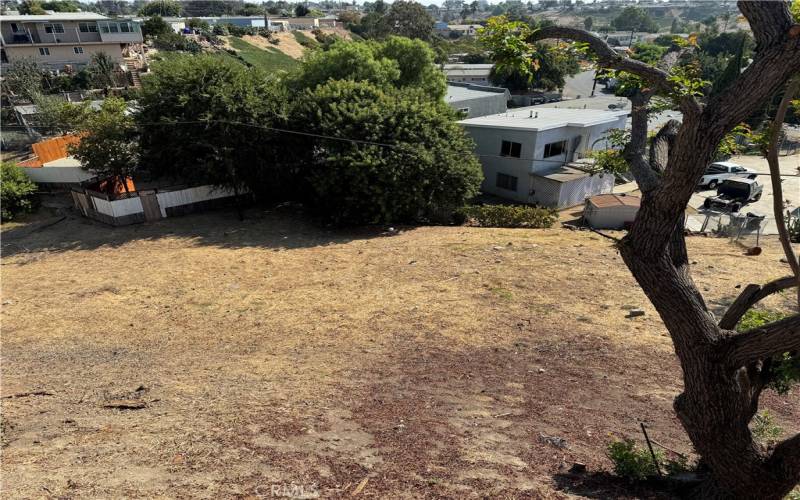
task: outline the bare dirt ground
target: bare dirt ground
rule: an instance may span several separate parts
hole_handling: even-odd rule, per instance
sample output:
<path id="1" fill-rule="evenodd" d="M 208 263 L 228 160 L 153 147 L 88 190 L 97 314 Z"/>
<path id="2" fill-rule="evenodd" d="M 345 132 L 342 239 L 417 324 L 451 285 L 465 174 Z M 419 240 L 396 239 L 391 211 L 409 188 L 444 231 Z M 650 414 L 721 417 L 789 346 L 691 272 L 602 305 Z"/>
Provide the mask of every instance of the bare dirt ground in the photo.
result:
<path id="1" fill-rule="evenodd" d="M 276 49 L 295 59 L 299 59 L 303 56 L 305 49 L 296 39 L 292 32 L 283 32 L 272 34 L 275 39 L 279 40 L 279 44 L 272 44 L 265 38 L 261 36 L 245 35 L 242 39 L 260 48 L 267 50 Z M 309 31 L 309 36 L 314 37 L 312 36 Z"/>
<path id="2" fill-rule="evenodd" d="M 395 235 L 375 230 L 334 231 L 322 229 L 293 214 L 260 211 L 241 223 L 230 212 L 217 212 L 115 229 L 73 217 L 33 232 L 18 226 L 3 232 L 2 291 L 2 497 L 86 497 L 257 498 L 289 493 L 378 498 L 563 498 L 573 495 L 601 498 L 653 497 L 655 493 L 632 489 L 605 474 L 611 467 L 603 452 L 613 436 L 639 437 L 638 423 L 645 420 L 657 442 L 686 453 L 692 449 L 670 406 L 681 389 L 680 373 L 661 322 L 625 268 L 610 241 L 590 232 L 433 227 L 408 228 Z M 748 258 L 726 240 L 694 237 L 688 241 L 696 279 L 714 309 L 721 310 L 748 281 L 761 282 L 785 273 L 776 242 L 768 242 L 762 255 Z M 800 397 L 796 391 L 785 399 L 768 393 L 763 400 L 786 434 L 800 430 Z M 644 317 L 625 319 L 626 309 L 636 306 L 647 311 Z M 790 297 L 777 296 L 767 306 L 788 308 Z M 574 461 L 587 464 L 587 474 L 568 473 Z"/>

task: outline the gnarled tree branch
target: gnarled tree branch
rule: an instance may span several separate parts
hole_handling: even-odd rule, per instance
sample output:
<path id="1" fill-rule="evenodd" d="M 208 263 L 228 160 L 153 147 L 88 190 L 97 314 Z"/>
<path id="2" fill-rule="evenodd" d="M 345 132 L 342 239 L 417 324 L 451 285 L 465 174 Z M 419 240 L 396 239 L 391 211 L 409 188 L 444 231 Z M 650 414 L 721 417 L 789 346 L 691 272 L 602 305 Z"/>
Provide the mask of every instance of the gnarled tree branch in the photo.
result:
<path id="1" fill-rule="evenodd" d="M 625 71 L 637 75 L 656 88 L 666 92 L 673 90 L 674 86 L 668 79 L 667 72 L 640 61 L 625 57 L 616 52 L 610 45 L 601 39 L 581 29 L 561 26 L 549 26 L 534 31 L 529 42 L 555 38 L 563 38 L 588 44 L 591 51 L 597 56 L 598 62 L 602 67 Z"/>
<path id="2" fill-rule="evenodd" d="M 754 361 L 768 358 L 788 352 L 800 350 L 800 314 L 796 314 L 786 318 L 740 334 L 729 338 L 726 342 L 730 353 L 727 359 L 732 367 L 738 367 Z"/>
<path id="3" fill-rule="evenodd" d="M 630 98 L 632 105 L 631 117 L 632 121 L 631 137 L 623 152 L 623 156 L 628 163 L 632 174 L 643 193 L 651 191 L 657 188 L 660 182 L 658 175 L 651 169 L 645 155 L 647 144 L 647 106 L 652 95 L 651 91 L 638 91 Z"/>
<path id="4" fill-rule="evenodd" d="M 786 2 L 771 0 L 740 0 L 737 4 L 740 11 L 748 21 L 757 43 L 756 49 L 757 51 L 776 42 L 786 35 L 787 31 L 791 28 L 793 21 Z"/>
<path id="5" fill-rule="evenodd" d="M 649 161 L 651 169 L 663 174 L 667 166 L 669 151 L 673 146 L 681 123 L 674 119 L 668 121 L 659 131 L 653 139 L 650 149 L 650 157 Z"/>
<path id="6" fill-rule="evenodd" d="M 779 142 L 784 120 L 791 101 L 800 88 L 800 75 L 789 83 L 778 107 L 770 135 L 767 157 L 773 191 L 773 210 L 780 239 L 786 259 L 795 276 L 798 286 L 800 286 L 800 267 L 797 256 L 794 252 L 784 218 L 783 208 L 783 194 L 780 175 L 780 165 L 778 156 Z M 797 298 L 800 308 L 800 288 Z"/>
<path id="7" fill-rule="evenodd" d="M 732 330 L 744 315 L 750 308 L 761 300 L 772 294 L 797 286 L 794 276 L 788 276 L 770 282 L 764 285 L 750 284 L 744 289 L 728 309 L 719 323 L 720 328 L 726 330 Z"/>

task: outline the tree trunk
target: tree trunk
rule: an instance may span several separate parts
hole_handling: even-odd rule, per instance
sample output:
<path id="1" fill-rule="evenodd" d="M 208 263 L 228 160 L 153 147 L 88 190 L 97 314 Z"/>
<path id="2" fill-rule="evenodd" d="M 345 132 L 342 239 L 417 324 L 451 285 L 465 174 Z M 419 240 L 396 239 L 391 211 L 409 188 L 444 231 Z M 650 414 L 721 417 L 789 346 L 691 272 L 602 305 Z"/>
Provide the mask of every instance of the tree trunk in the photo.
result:
<path id="1" fill-rule="evenodd" d="M 682 225 L 678 223 L 671 250 L 653 258 L 640 254 L 627 236 L 620 244 L 621 255 L 635 278 L 656 308 L 675 341 L 675 348 L 683 369 L 684 391 L 675 401 L 675 410 L 697 451 L 712 470 L 712 480 L 702 488 L 701 498 L 782 499 L 795 485 L 799 479 L 769 466 L 767 456 L 753 440 L 748 425 L 758 408 L 758 397 L 763 386 L 759 379 L 760 371 L 754 367 L 736 369 L 734 363 L 726 361 L 726 354 L 718 349 L 717 339 L 726 339 L 725 331 L 720 329 L 706 310 L 701 297 L 690 277 L 684 257 Z"/>

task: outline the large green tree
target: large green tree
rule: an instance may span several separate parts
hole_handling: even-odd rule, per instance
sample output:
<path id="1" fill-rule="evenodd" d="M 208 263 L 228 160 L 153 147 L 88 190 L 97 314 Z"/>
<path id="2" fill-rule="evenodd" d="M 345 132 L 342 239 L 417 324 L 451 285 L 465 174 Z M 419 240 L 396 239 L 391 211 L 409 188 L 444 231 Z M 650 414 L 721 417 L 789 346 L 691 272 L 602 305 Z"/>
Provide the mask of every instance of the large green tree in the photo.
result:
<path id="1" fill-rule="evenodd" d="M 367 82 L 331 81 L 313 89 L 309 89 L 299 98 L 291 120 L 305 132 L 315 134 L 312 147 L 306 148 L 308 155 L 300 166 L 307 190 L 303 200 L 319 214 L 337 223 L 369 223 L 415 221 L 452 211 L 476 194 L 482 177 L 480 166 L 473 154 L 473 145 L 455 120 L 454 112 L 442 101 L 432 101 L 418 89 L 395 90 L 382 88 Z"/>
<path id="2" fill-rule="evenodd" d="M 124 178 L 132 175 L 136 170 L 139 164 L 139 153 L 136 127 L 133 117 L 129 114 L 126 101 L 120 98 L 110 97 L 105 99 L 101 107 L 98 111 L 90 113 L 86 116 L 80 142 L 76 145 L 69 146 L 71 154 L 80 160 L 83 168 L 100 177 L 117 177 Z M 126 191 L 128 183 L 124 183 Z"/>
<path id="3" fill-rule="evenodd" d="M 42 94 L 43 70 L 33 58 L 19 58 L 13 60 L 9 66 L 4 72 L 3 77 L 3 82 L 9 91 L 15 94 L 32 100 L 35 95 Z"/>
<path id="4" fill-rule="evenodd" d="M 394 35 L 424 40 L 430 40 L 433 34 L 434 19 L 422 5 L 414 1 L 398 0 L 392 3 L 387 13 L 383 16 L 378 24 L 378 31 L 382 36 Z"/>
<path id="5" fill-rule="evenodd" d="M 538 26 L 518 21 L 510 21 L 504 16 L 489 18 L 486 27 L 479 31 L 479 39 L 490 52 L 490 56 L 495 65 L 492 71 L 491 78 L 494 83 L 512 90 L 525 92 L 532 89 L 553 90 L 564 86 L 566 78 L 579 72 L 580 68 L 576 52 L 571 47 L 547 45 L 542 43 L 530 43 L 525 41 Z"/>
<path id="6" fill-rule="evenodd" d="M 280 83 L 255 68 L 248 68 L 235 61 L 211 55 L 190 56 L 181 54 L 153 64 L 152 75 L 145 76 L 138 103 L 143 163 L 157 176 L 180 178 L 188 181 L 228 187 L 240 192 L 249 189 L 259 195 L 271 196 L 291 185 L 280 177 L 287 153 L 282 149 L 292 138 L 271 129 L 285 127 L 287 123 L 285 108 L 288 98 Z"/>
<path id="7" fill-rule="evenodd" d="M 148 2 L 140 9 L 139 14 L 146 17 L 160 16 L 163 17 L 176 17 L 181 15 L 182 8 L 181 3 L 176 0 L 153 0 Z"/>
<path id="8" fill-rule="evenodd" d="M 626 31 L 658 32 L 658 25 L 647 13 L 644 9 L 634 6 L 628 6 L 623 9 L 618 16 L 611 21 L 612 26 L 617 30 Z"/>
<path id="9" fill-rule="evenodd" d="M 340 42 L 333 44 L 329 50 L 311 52 L 298 70 L 289 77 L 289 85 L 295 89 L 312 88 L 331 80 L 366 81 L 383 88 L 397 88 L 416 87 L 424 90 L 431 100 L 441 99 L 446 91 L 446 83 L 444 75 L 434 64 L 434 53 L 427 44 L 422 41 L 399 37 L 390 37 L 382 41 L 352 42 Z"/>

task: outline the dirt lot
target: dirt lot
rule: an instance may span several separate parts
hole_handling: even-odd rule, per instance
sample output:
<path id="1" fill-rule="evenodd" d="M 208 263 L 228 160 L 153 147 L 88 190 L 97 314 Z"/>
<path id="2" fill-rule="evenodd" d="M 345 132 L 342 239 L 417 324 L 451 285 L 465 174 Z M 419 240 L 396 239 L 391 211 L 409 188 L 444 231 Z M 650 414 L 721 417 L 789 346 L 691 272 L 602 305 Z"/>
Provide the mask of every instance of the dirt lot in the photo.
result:
<path id="1" fill-rule="evenodd" d="M 639 437 L 638 421 L 648 422 L 655 440 L 679 451 L 692 451 L 670 407 L 682 385 L 666 332 L 608 240 L 589 232 L 422 227 L 386 234 L 377 229 L 341 232 L 321 229 L 292 214 L 259 212 L 239 223 L 231 213 L 219 212 L 115 229 L 75 218 L 26 234 L 21 226 L 3 232 L 2 291 L 3 497 L 271 497 L 279 494 L 408 498 L 561 498 L 573 494 L 602 498 L 648 496 L 608 477 L 604 448 L 614 435 Z M 768 243 L 762 256 L 748 257 L 724 239 L 692 238 L 689 245 L 696 279 L 716 310 L 731 300 L 739 285 L 783 274 L 776 242 Z M 786 433 L 799 430 L 800 398 L 796 392 L 784 400 L 768 393 L 764 400 Z M 645 317 L 624 319 L 629 307 L 644 307 Z M 587 474 L 568 473 L 574 461 L 587 464 Z M 788 307 L 789 297 L 775 297 L 769 307 Z"/>

